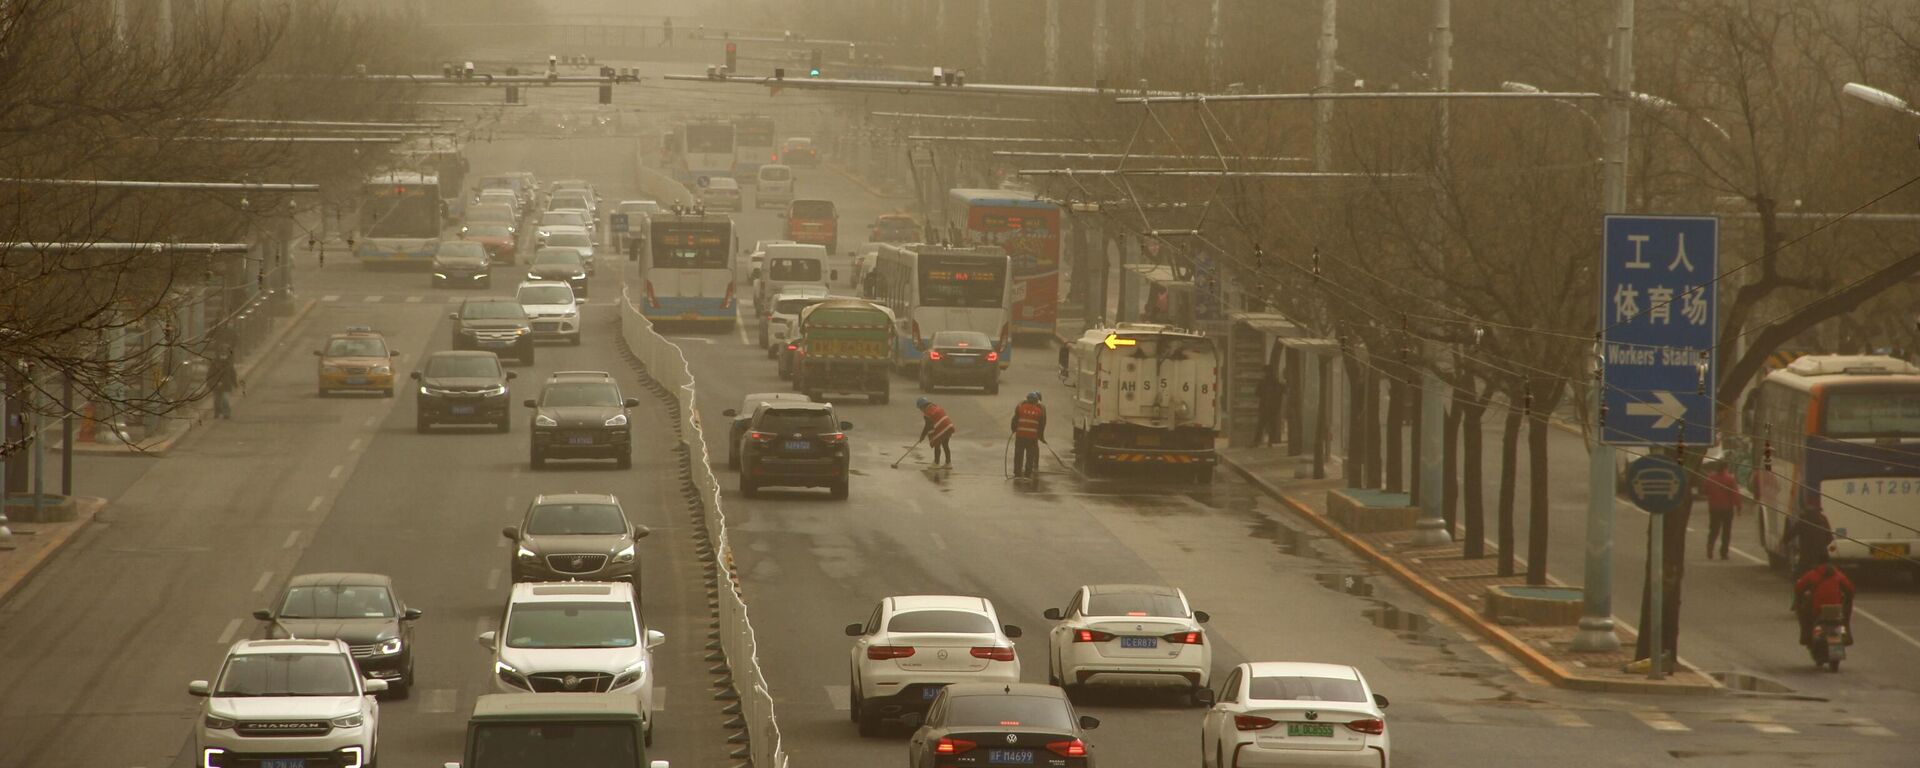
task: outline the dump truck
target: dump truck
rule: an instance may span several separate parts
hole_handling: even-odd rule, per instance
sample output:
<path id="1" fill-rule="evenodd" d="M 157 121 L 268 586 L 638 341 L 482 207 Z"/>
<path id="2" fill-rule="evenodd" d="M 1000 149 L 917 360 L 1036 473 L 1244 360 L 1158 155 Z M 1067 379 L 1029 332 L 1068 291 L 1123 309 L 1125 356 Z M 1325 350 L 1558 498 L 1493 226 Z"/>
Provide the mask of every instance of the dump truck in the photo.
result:
<path id="1" fill-rule="evenodd" d="M 1195 483 L 1210 483 L 1218 459 L 1215 447 L 1220 413 L 1218 354 L 1213 340 L 1197 332 L 1160 324 L 1122 323 L 1111 327 L 1090 329 L 1070 345 L 1066 375 L 1073 392 L 1072 426 L 1076 461 L 1087 474 L 1118 467 L 1157 465 L 1173 468 Z"/>
<path id="2" fill-rule="evenodd" d="M 831 298 L 802 310 L 792 368 L 793 389 L 819 401 L 828 393 L 865 393 L 875 404 L 887 404 L 890 394 L 890 369 L 894 316 L 888 309 L 867 300 L 847 298 Z"/>

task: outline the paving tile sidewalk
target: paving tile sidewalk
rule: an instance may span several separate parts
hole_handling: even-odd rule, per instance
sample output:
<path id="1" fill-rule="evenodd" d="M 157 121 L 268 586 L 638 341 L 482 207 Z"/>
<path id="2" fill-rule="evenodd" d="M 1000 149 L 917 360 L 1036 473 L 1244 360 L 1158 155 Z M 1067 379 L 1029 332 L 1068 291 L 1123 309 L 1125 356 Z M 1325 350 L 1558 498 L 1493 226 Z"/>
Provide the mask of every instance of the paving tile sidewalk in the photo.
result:
<path id="1" fill-rule="evenodd" d="M 96 497 L 74 496 L 75 515 L 73 520 L 61 522 L 35 523 L 13 522 L 8 526 L 15 535 L 0 540 L 0 603 L 4 603 L 9 596 L 19 588 L 82 530 L 107 506 L 107 500 Z"/>
<path id="2" fill-rule="evenodd" d="M 1636 635 L 1622 628 L 1617 630 L 1624 650 L 1610 653 L 1575 652 L 1570 646 L 1577 629 L 1571 626 L 1507 626 L 1488 619 L 1482 612 L 1484 588 L 1497 585 L 1525 585 L 1524 575 L 1498 576 L 1496 558 L 1465 559 L 1461 543 L 1419 548 L 1412 544 L 1413 531 L 1357 533 L 1347 531 L 1326 514 L 1325 492 L 1345 486 L 1339 479 L 1312 480 L 1295 478 L 1296 460 L 1275 449 L 1223 449 L 1221 461 L 1293 511 L 1392 575 L 1555 685 L 1572 689 L 1624 693 L 1708 694 L 1718 690 L 1719 684 L 1682 661 L 1676 674 L 1658 681 L 1620 671 L 1629 662 Z"/>

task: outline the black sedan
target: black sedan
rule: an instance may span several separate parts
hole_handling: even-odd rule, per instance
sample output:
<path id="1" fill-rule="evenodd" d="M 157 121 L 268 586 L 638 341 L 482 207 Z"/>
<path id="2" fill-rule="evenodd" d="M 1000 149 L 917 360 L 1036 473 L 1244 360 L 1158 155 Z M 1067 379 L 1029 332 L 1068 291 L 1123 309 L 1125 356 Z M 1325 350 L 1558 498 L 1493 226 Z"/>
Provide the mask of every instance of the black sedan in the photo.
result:
<path id="1" fill-rule="evenodd" d="M 588 271 L 584 257 L 575 248 L 549 247 L 538 250 L 528 265 L 527 279 L 535 281 L 563 281 L 571 286 L 576 297 L 586 297 L 588 293 Z"/>
<path id="2" fill-rule="evenodd" d="M 998 394 L 1001 356 L 990 339 L 984 334 L 971 331 L 939 331 L 932 336 L 920 370 L 920 388 L 922 392 L 930 392 L 939 387 L 958 386 L 984 388 L 987 394 Z"/>
<path id="3" fill-rule="evenodd" d="M 935 699 L 923 721 L 917 714 L 908 718 L 909 725 L 917 725 L 909 745 L 909 764 L 915 768 L 971 768 L 975 766 L 1044 766 L 1048 768 L 1092 768 L 1091 748 L 1083 739 L 1083 732 L 1097 728 L 1100 722 L 1092 716 L 1077 716 L 1064 691 L 1060 687 L 1036 684 L 967 683 L 947 685 Z"/>
<path id="4" fill-rule="evenodd" d="M 428 356 L 420 370 L 413 371 L 410 376 L 419 383 L 416 401 L 416 430 L 425 433 L 438 424 L 486 424 L 503 433 L 511 430 L 510 396 L 508 382 L 515 378 L 515 373 L 504 370 L 494 352 L 472 351 L 439 351 Z"/>
<path id="5" fill-rule="evenodd" d="M 389 698 L 406 698 L 414 679 L 413 662 L 413 623 L 423 615 L 420 609 L 407 607 L 393 591 L 391 579 L 384 575 L 364 573 L 318 573 L 293 576 L 271 608 L 254 611 L 253 618 L 270 623 L 266 636 L 270 639 L 336 639 L 346 642 L 363 677 L 387 681 Z"/>

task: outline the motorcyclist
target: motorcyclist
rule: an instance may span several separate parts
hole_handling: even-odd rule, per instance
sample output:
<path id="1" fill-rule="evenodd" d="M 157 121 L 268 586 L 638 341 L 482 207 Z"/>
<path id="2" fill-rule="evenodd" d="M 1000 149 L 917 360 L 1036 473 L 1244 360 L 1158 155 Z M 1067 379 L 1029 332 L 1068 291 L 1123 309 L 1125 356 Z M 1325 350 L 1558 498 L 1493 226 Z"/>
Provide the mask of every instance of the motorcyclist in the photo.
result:
<path id="1" fill-rule="evenodd" d="M 1800 643 L 1804 646 L 1811 645 L 1815 626 L 1822 608 L 1829 605 L 1840 605 L 1843 625 L 1850 635 L 1851 616 L 1855 589 L 1849 578 L 1838 568 L 1824 559 L 1800 576 L 1794 587 L 1794 606 L 1800 625 Z"/>

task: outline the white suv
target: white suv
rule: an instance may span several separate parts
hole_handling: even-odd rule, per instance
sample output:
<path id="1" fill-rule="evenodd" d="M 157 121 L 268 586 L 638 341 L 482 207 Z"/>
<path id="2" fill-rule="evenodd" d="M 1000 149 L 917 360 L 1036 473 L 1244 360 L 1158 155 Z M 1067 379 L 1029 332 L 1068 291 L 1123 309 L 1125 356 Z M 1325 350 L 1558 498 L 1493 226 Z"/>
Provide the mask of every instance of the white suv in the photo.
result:
<path id="1" fill-rule="evenodd" d="M 621 692 L 636 696 L 645 715 L 645 742 L 652 744 L 654 706 L 651 650 L 665 641 L 662 632 L 643 629 L 635 608 L 636 598 L 632 584 L 617 582 L 516 583 L 501 621 L 502 631 L 481 633 L 478 644 L 495 653 L 493 678 L 498 692 Z"/>
<path id="2" fill-rule="evenodd" d="M 516 289 L 516 297 L 530 320 L 530 326 L 535 340 L 563 340 L 575 346 L 581 343 L 581 323 L 578 305 L 584 301 L 576 297 L 569 283 L 559 281 L 522 281 Z"/>
<path id="3" fill-rule="evenodd" d="M 189 684 L 189 693 L 206 699 L 196 734 L 196 766 L 276 765 L 351 768 L 373 765 L 376 756 L 378 708 L 374 695 L 387 689 L 386 681 L 360 678 L 348 645 L 340 640 L 288 639 L 284 640 L 241 640 L 231 647 L 215 683 L 197 679 Z"/>
<path id="4" fill-rule="evenodd" d="M 846 635 L 855 638 L 850 657 L 851 716 L 863 737 L 877 735 L 884 719 L 924 713 L 944 685 L 964 682 L 1019 683 L 1020 665 L 1012 639 L 1022 636 L 1019 626 L 1000 625 L 993 605 L 985 598 L 966 596 L 920 595 L 887 597 L 880 602 L 866 622 L 846 625 Z"/>

